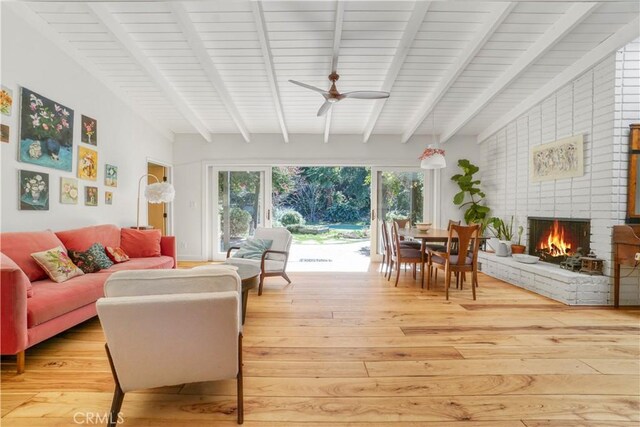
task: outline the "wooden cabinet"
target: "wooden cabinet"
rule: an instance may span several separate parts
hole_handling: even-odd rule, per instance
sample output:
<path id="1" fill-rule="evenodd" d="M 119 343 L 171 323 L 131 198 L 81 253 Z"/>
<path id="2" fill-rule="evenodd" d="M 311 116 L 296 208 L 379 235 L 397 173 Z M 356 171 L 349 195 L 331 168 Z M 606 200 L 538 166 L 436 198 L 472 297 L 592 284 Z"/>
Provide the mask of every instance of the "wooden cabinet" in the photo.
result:
<path id="1" fill-rule="evenodd" d="M 640 124 L 630 124 L 629 145 L 629 159 L 628 182 L 627 209 L 627 222 L 634 223 L 640 223 L 640 191 L 638 191 L 638 184 L 640 181 L 640 169 L 638 164 L 640 160 Z"/>

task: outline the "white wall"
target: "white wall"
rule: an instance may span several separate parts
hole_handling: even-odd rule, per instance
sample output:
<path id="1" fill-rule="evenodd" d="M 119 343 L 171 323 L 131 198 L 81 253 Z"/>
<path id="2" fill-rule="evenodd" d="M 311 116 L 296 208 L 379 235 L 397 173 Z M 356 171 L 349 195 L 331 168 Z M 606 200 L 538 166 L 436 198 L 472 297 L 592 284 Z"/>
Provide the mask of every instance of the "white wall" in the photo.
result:
<path id="1" fill-rule="evenodd" d="M 1 19 L 1 83 L 13 90 L 14 102 L 12 117 L 1 116 L 1 121 L 11 127 L 10 143 L 0 143 L 1 169 L 1 231 L 41 230 L 49 228 L 57 230 L 93 224 L 112 223 L 123 226 L 135 225 L 137 180 L 146 170 L 147 157 L 168 163 L 172 163 L 172 142 L 158 133 L 97 80 L 90 75 L 73 60 L 7 7 L 3 7 Z M 23 86 L 74 110 L 74 163 L 72 172 L 51 169 L 17 161 L 19 129 L 19 86 Z M 98 142 L 99 164 L 97 181 L 79 181 L 80 196 L 78 205 L 63 205 L 59 203 L 60 176 L 77 178 L 77 147 L 80 143 L 80 131 L 81 113 L 94 118 L 98 121 Z M 18 211 L 18 173 L 19 169 L 38 171 L 50 174 L 50 211 Z M 118 188 L 104 187 L 104 163 L 118 166 L 119 178 Z M 83 189 L 85 185 L 99 187 L 99 207 L 84 206 Z M 113 205 L 104 205 L 104 190 L 114 191 Z M 146 207 L 141 217 L 146 224 Z"/>
<path id="2" fill-rule="evenodd" d="M 479 147 L 483 153 L 482 170 L 489 203 L 495 215 L 505 218 L 514 215 L 518 224 L 527 227 L 527 216 L 591 218 L 591 249 L 605 261 L 605 268 L 610 274 L 612 254 L 611 238 L 613 225 L 623 223 L 626 210 L 626 159 L 628 123 L 638 120 L 638 42 L 628 46 L 627 59 L 635 58 L 635 64 L 623 65 L 623 55 L 619 53 L 610 56 L 487 139 Z M 584 175 L 580 177 L 535 183 L 529 181 L 529 155 L 532 147 L 579 133 L 584 136 Z M 635 287 L 624 287 L 621 302 L 639 304 L 637 282 Z M 613 296 L 608 293 L 584 296 L 593 304 L 606 304 Z M 629 67 L 629 78 L 622 81 L 620 68 Z M 625 102 L 620 101 L 624 91 Z"/>
<path id="3" fill-rule="evenodd" d="M 192 134 L 176 135 L 174 150 L 174 182 L 176 189 L 176 197 L 174 202 L 175 222 L 179 258 L 187 260 L 202 259 L 204 253 L 203 244 L 205 214 L 202 184 L 205 164 L 251 166 L 314 165 L 388 166 L 419 167 L 419 156 L 430 141 L 430 137 L 422 135 L 414 137 L 407 144 L 402 144 L 398 135 L 373 135 L 367 144 L 363 144 L 361 135 L 332 135 L 328 144 L 323 144 L 322 135 L 296 134 L 290 135 L 290 142 L 285 145 L 280 134 L 268 134 L 252 135 L 251 143 L 247 143 L 238 135 L 216 135 L 212 143 L 205 142 L 200 135 Z M 463 137 L 453 139 L 446 144 L 448 167 L 441 175 L 446 183 L 442 199 L 448 205 L 454 194 L 449 183 L 449 177 L 455 173 L 457 159 L 479 151 L 467 149 L 476 147 L 474 138 Z M 442 210 L 441 218 L 457 217 L 461 213 L 455 208 Z"/>

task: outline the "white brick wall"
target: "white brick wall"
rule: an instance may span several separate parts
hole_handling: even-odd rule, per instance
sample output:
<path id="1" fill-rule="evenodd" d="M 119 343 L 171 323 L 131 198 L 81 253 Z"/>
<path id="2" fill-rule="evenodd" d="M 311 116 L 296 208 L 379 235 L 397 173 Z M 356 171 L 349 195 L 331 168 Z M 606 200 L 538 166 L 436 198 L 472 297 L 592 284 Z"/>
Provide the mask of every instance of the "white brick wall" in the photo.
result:
<path id="1" fill-rule="evenodd" d="M 610 277 L 612 253 L 611 236 L 612 225 L 624 223 L 626 209 L 627 159 L 629 124 L 640 122 L 640 40 L 636 40 L 606 59 L 517 119 L 482 142 L 483 160 L 480 164 L 483 186 L 487 194 L 487 201 L 495 216 L 507 218 L 514 214 L 517 223 L 526 227 L 528 216 L 591 218 L 591 247 L 605 262 L 605 267 Z M 532 147 L 581 133 L 584 138 L 584 173 L 582 177 L 536 183 L 529 182 L 529 152 Z M 622 281 L 621 304 L 640 304 L 640 274 L 634 271 Z M 577 290 L 578 299 L 583 298 L 583 303 L 612 303 L 612 295 L 604 295 L 600 287 L 595 294 L 589 289 Z"/>

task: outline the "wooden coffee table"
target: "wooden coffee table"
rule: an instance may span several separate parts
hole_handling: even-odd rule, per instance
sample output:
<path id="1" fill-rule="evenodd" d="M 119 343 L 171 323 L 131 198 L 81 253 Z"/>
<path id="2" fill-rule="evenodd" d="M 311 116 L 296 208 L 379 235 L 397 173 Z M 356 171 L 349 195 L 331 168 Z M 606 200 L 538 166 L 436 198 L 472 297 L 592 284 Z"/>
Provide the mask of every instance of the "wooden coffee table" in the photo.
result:
<path id="1" fill-rule="evenodd" d="M 229 264 L 238 267 L 237 272 L 241 279 L 242 285 L 242 322 L 244 325 L 246 314 L 246 310 L 247 302 L 249 295 L 249 290 L 253 289 L 257 287 L 259 283 L 260 268 L 251 265 L 239 264 Z"/>

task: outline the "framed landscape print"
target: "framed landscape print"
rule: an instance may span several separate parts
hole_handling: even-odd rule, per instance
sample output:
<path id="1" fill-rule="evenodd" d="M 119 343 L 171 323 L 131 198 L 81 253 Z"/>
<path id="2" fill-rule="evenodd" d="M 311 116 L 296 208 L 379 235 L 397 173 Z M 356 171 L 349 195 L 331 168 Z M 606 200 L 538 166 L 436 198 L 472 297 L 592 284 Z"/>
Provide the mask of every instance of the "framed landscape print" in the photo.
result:
<path id="1" fill-rule="evenodd" d="M 105 204 L 108 205 L 112 205 L 113 199 L 113 193 L 108 191 L 105 191 Z"/>
<path id="2" fill-rule="evenodd" d="M 81 142 L 92 145 L 97 146 L 97 121 L 87 116 L 81 115 Z"/>
<path id="3" fill-rule="evenodd" d="M 582 176 L 584 174 L 583 135 L 578 135 L 534 147 L 531 149 L 530 166 L 531 181 L 535 182 L 553 180 Z"/>
<path id="4" fill-rule="evenodd" d="M 13 92 L 8 88 L 4 86 L 1 86 L 0 91 L 0 113 L 6 116 L 10 116 L 12 112 L 13 100 Z"/>
<path id="5" fill-rule="evenodd" d="M 19 206 L 19 210 L 49 210 L 49 175 L 45 173 L 23 170 L 19 170 L 19 191 L 20 197 Z"/>
<path id="6" fill-rule="evenodd" d="M 113 187 L 117 187 L 118 179 L 118 167 L 113 165 L 107 164 L 105 164 L 105 185 L 108 186 Z"/>
<path id="7" fill-rule="evenodd" d="M 97 181 L 98 152 L 92 149 L 79 146 L 78 149 L 78 177 L 81 179 Z"/>
<path id="8" fill-rule="evenodd" d="M 0 142 L 9 143 L 10 132 L 10 128 L 8 125 L 0 124 Z"/>
<path id="9" fill-rule="evenodd" d="M 89 186 L 85 186 L 85 205 L 88 206 L 98 206 L 98 189 L 97 187 Z"/>
<path id="10" fill-rule="evenodd" d="M 60 203 L 65 204 L 78 204 L 78 180 L 74 178 L 61 177 L 60 182 Z"/>
<path id="11" fill-rule="evenodd" d="M 19 161 L 46 167 L 67 171 L 72 171 L 73 149 L 73 120 L 74 114 L 73 110 L 27 89 L 22 87 L 21 92 L 19 142 Z"/>

